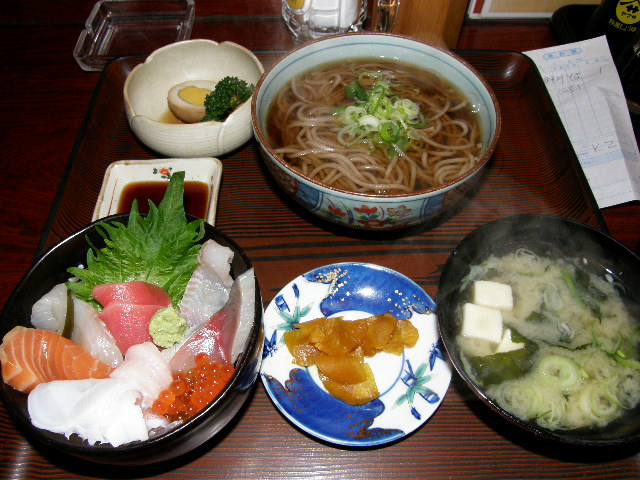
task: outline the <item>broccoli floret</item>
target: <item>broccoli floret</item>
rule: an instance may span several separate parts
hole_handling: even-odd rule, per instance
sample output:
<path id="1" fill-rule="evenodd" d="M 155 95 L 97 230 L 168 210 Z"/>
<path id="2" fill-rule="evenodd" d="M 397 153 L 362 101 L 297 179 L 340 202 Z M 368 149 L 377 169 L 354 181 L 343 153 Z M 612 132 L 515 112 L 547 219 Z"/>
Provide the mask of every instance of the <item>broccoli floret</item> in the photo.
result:
<path id="1" fill-rule="evenodd" d="M 237 108 L 250 97 L 254 89 L 254 85 L 250 84 L 236 77 L 227 76 L 218 82 L 212 92 L 206 96 L 204 103 L 205 111 L 205 115 L 201 121 L 223 121 Z"/>

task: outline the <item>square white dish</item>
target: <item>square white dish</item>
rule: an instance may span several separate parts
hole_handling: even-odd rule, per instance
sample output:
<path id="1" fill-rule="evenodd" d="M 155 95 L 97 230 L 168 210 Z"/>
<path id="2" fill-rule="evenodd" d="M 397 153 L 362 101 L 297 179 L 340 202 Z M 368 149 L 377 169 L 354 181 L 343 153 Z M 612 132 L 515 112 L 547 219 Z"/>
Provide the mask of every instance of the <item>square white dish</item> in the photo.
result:
<path id="1" fill-rule="evenodd" d="M 120 200 L 124 190 L 129 184 L 144 182 L 168 182 L 172 174 L 178 171 L 185 171 L 185 182 L 202 182 L 208 186 L 208 197 L 205 220 L 210 224 L 214 226 L 217 204 L 217 199 L 222 171 L 222 165 L 219 159 L 211 157 L 204 157 L 200 158 L 175 158 L 144 160 L 123 160 L 114 162 L 107 168 L 92 218 L 93 221 L 118 213 Z M 148 210 L 147 203 L 138 205 L 140 211 Z"/>

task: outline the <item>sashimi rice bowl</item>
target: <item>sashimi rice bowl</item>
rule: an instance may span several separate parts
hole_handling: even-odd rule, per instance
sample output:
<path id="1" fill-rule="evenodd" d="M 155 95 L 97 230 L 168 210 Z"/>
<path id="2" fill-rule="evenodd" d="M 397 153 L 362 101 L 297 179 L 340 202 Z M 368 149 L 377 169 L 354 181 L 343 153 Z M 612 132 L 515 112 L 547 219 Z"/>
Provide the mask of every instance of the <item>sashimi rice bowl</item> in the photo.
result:
<path id="1" fill-rule="evenodd" d="M 43 445 L 92 461 L 128 465 L 155 463 L 178 456 L 203 444 L 226 426 L 238 412 L 251 391 L 259 370 L 263 341 L 261 325 L 262 303 L 255 273 L 247 257 L 231 239 L 202 220 L 184 214 L 184 172 L 173 173 L 165 197 L 157 207 L 150 201 L 148 214 L 140 214 L 135 203 L 130 214 L 115 215 L 94 223 L 55 246 L 36 261 L 6 304 L 0 323 L 0 364 L 3 378 L 1 396 L 20 428 Z"/>

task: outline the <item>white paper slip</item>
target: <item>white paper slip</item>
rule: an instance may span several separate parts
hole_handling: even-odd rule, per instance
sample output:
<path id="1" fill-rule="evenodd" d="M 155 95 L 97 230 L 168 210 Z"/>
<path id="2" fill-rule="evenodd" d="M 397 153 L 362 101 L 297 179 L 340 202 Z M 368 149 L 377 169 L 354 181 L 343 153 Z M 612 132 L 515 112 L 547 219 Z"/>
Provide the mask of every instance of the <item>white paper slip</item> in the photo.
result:
<path id="1" fill-rule="evenodd" d="M 558 112 L 598 204 L 602 208 L 640 199 L 640 155 L 619 77 L 604 36 L 589 40 L 526 52 L 536 65 Z"/>

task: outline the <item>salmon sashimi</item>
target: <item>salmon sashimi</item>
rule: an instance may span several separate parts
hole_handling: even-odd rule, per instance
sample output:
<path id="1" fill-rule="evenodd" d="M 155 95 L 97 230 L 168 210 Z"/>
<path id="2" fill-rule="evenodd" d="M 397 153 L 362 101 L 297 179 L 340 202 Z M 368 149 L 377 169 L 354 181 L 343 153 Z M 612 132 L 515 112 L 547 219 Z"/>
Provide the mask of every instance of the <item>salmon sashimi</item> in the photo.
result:
<path id="1" fill-rule="evenodd" d="M 113 370 L 112 367 L 96 359 L 82 348 L 54 331 L 17 326 L 6 334 L 0 347 L 0 363 L 2 375 L 4 382 L 16 389 L 23 392 L 28 393 L 38 385 L 56 380 L 77 380 L 93 378 L 107 378 Z"/>
<path id="2" fill-rule="evenodd" d="M 149 331 L 149 325 L 153 316 L 157 311 L 167 307 L 164 305 L 140 305 L 116 302 L 110 302 L 98 316 L 104 322 L 114 339 L 120 351 L 125 354 L 130 347 L 141 343 L 153 341 Z"/>
<path id="3" fill-rule="evenodd" d="M 134 281 L 130 282 L 105 284 L 94 287 L 92 295 L 104 308 L 113 302 L 142 305 L 161 305 L 166 307 L 171 305 L 171 299 L 167 293 L 160 287 L 144 281 Z"/>

